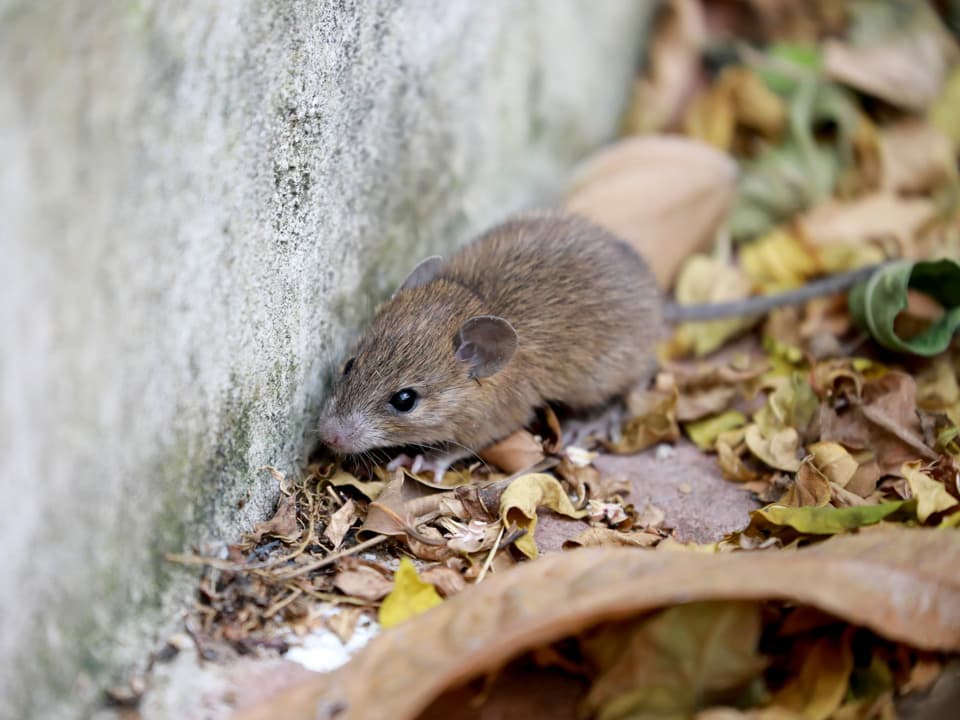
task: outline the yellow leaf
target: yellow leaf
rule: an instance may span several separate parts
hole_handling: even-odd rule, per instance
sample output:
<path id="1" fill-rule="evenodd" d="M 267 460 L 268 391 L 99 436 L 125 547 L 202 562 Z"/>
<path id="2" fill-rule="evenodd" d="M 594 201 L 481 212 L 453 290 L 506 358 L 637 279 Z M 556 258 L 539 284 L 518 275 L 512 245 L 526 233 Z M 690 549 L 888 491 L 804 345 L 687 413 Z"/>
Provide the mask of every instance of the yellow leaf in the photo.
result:
<path id="1" fill-rule="evenodd" d="M 939 95 L 930 108 L 928 116 L 932 124 L 949 137 L 955 149 L 960 148 L 960 65 L 956 65 L 952 71 L 941 90 Z"/>
<path id="2" fill-rule="evenodd" d="M 937 481 L 927 474 L 920 471 L 920 461 L 903 464 L 901 470 L 909 485 L 913 495 L 917 500 L 917 515 L 920 522 L 925 522 L 930 515 L 951 508 L 958 504 L 958 500 L 950 495 L 943 483 Z"/>
<path id="3" fill-rule="evenodd" d="M 800 467 L 801 462 L 796 455 L 799 445 L 799 437 L 796 430 L 790 426 L 772 433 L 769 437 L 765 437 L 758 425 L 753 424 L 747 427 L 744 438 L 747 446 L 756 457 L 771 467 L 790 472 L 796 472 Z"/>
<path id="4" fill-rule="evenodd" d="M 812 444 L 808 449 L 813 456 L 812 461 L 817 470 L 829 481 L 843 487 L 847 485 L 858 469 L 859 464 L 841 444 L 825 441 Z"/>
<path id="5" fill-rule="evenodd" d="M 746 423 L 746 418 L 740 411 L 730 410 L 724 413 L 693 422 L 689 422 L 684 425 L 684 429 L 692 441 L 703 450 L 709 451 L 713 449 L 719 435 L 725 431 L 741 427 Z"/>
<path id="6" fill-rule="evenodd" d="M 705 255 L 693 255 L 683 265 L 678 276 L 675 293 L 678 304 L 692 304 L 743 299 L 750 294 L 752 286 L 750 280 L 737 268 Z M 758 318 L 733 318 L 708 322 L 685 323 L 678 327 L 672 340 L 673 348 L 679 355 L 693 354 L 697 356 L 703 356 L 720 347 L 727 340 L 754 324 Z"/>
<path id="7" fill-rule="evenodd" d="M 783 229 L 775 229 L 759 239 L 743 247 L 739 256 L 740 265 L 753 282 L 766 293 L 778 292 L 798 287 L 818 273 L 818 264 L 814 255 L 793 233 Z"/>
<path id="8" fill-rule="evenodd" d="M 506 527 L 513 525 L 526 530 L 526 534 L 515 542 L 515 546 L 529 558 L 537 558 L 538 552 L 534 537 L 537 520 L 537 508 L 543 506 L 547 507 L 554 511 L 572 518 L 581 518 L 586 514 L 586 510 L 577 510 L 556 478 L 550 475 L 538 473 L 531 473 L 515 479 L 502 494 L 500 504 L 500 517 Z"/>
<path id="9" fill-rule="evenodd" d="M 846 694 L 850 675 L 853 668 L 853 656 L 848 632 L 838 635 L 830 635 L 818 640 L 804 657 L 801 671 L 774 695 L 771 705 L 791 711 L 808 720 L 827 720 L 842 703 Z"/>
<path id="10" fill-rule="evenodd" d="M 403 557 L 395 574 L 393 590 L 384 598 L 379 610 L 378 621 L 383 628 L 393 627 L 440 604 L 442 600 L 434 586 L 421 580 L 411 560 L 407 557 Z"/>

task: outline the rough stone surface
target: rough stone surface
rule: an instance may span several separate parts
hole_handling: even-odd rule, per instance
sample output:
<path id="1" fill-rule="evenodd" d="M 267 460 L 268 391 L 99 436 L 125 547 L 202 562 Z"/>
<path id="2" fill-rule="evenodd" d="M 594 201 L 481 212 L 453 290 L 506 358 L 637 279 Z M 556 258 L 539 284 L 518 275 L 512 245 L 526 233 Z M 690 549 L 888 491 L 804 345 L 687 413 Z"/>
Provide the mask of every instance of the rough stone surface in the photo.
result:
<path id="1" fill-rule="evenodd" d="M 276 487 L 261 465 L 295 468 L 323 390 L 323 376 L 346 334 L 393 283 L 422 255 L 452 246 L 508 210 L 554 197 L 574 160 L 613 134 L 643 39 L 644 22 L 656 3 L 531 0 L 368 0 L 198 3 L 0 0 L 0 492 L 4 562 L 0 588 L 0 717 L 77 716 L 102 683 L 139 659 L 189 597 L 195 575 L 167 564 L 162 555 L 231 535 L 268 513 Z"/>

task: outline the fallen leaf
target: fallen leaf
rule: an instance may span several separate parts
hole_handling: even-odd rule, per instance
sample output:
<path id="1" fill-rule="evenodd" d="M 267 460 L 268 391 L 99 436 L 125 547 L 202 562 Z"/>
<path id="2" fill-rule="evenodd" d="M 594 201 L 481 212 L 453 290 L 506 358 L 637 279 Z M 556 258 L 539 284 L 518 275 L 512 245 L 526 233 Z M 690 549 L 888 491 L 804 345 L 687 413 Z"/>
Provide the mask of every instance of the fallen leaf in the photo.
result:
<path id="1" fill-rule="evenodd" d="M 679 429 L 676 416 L 677 394 L 675 389 L 671 391 L 635 391 L 630 393 L 627 400 L 628 419 L 622 429 L 621 438 L 615 442 L 603 441 L 603 446 L 610 452 L 624 454 L 636 453 L 658 442 L 672 442 L 679 438 Z"/>
<path id="2" fill-rule="evenodd" d="M 906 501 L 897 501 L 872 505 L 838 508 L 828 506 L 824 507 L 789 507 L 777 504 L 767 506 L 752 512 L 751 517 L 761 518 L 772 525 L 790 527 L 801 533 L 815 535 L 831 535 L 877 523 L 904 507 Z"/>
<path id="3" fill-rule="evenodd" d="M 819 267 L 816 257 L 805 244 L 787 229 L 777 228 L 742 248 L 739 255 L 740 265 L 754 285 L 767 294 L 792 289 L 802 285 L 818 273 Z"/>
<path id="4" fill-rule="evenodd" d="M 584 531 L 574 538 L 566 541 L 562 544 L 565 550 L 580 546 L 587 547 L 605 546 L 612 547 L 651 547 L 662 541 L 662 536 L 655 532 L 643 531 L 622 531 L 609 528 L 598 528 L 594 527 Z"/>
<path id="5" fill-rule="evenodd" d="M 772 697 L 771 704 L 808 720 L 828 720 L 842 703 L 846 694 L 854 660 L 849 632 L 836 635 L 828 635 L 817 640 L 802 657 L 802 670 Z"/>
<path id="6" fill-rule="evenodd" d="M 883 130 L 879 133 L 879 147 L 883 189 L 900 193 L 923 193 L 928 192 L 945 182 L 956 181 L 957 177 L 956 157 L 950 139 L 930 124 L 916 121 L 908 121 Z"/>
<path id="7" fill-rule="evenodd" d="M 936 215 L 937 208 L 931 199 L 920 197 L 902 197 L 886 191 L 879 191 L 853 201 L 828 200 L 798 218 L 797 227 L 804 242 L 819 249 L 825 249 L 835 245 L 853 245 L 894 241 L 905 255 L 911 254 L 917 232 Z"/>
<path id="8" fill-rule="evenodd" d="M 896 106 L 916 112 L 924 112 L 939 94 L 947 73 L 957 54 L 956 45 L 925 3 L 858 3 L 855 7 L 853 32 L 862 35 L 850 43 L 828 38 L 823 44 L 824 70 L 832 78 L 862 92 L 882 99 Z M 883 13 L 898 14 L 889 19 L 876 17 Z M 869 31 L 872 37 L 864 37 Z"/>
<path id="9" fill-rule="evenodd" d="M 685 305 L 737 300 L 749 297 L 752 287 L 751 282 L 738 268 L 704 255 L 693 255 L 685 261 L 677 279 L 675 294 L 677 304 Z M 684 323 L 677 328 L 671 341 L 674 357 L 680 357 L 690 354 L 700 357 L 720 347 L 725 341 L 755 324 L 756 318 L 735 318 L 715 321 Z"/>
<path id="10" fill-rule="evenodd" d="M 511 474 L 529 469 L 541 462 L 544 458 L 542 443 L 536 440 L 532 434 L 524 430 L 520 430 L 510 435 L 504 439 L 480 451 L 479 456 L 485 461 L 494 465 L 507 473 Z"/>
<path id="11" fill-rule="evenodd" d="M 376 500 L 387 484 L 382 481 L 362 481 L 353 475 L 339 468 L 336 473 L 331 477 L 323 481 L 337 487 L 349 486 L 355 488 L 370 500 Z"/>
<path id="12" fill-rule="evenodd" d="M 330 542 L 332 546 L 332 551 L 338 549 L 342 542 L 346 534 L 358 518 L 358 514 L 356 506 L 352 499 L 348 499 L 337 511 L 332 514 L 328 523 L 324 531 L 324 535 Z"/>
<path id="13" fill-rule="evenodd" d="M 800 460 L 797 456 L 799 445 L 799 436 L 793 426 L 774 431 L 770 436 L 765 436 L 758 425 L 752 424 L 746 427 L 744 440 L 751 453 L 770 467 L 795 473 L 800 467 Z"/>
<path id="14" fill-rule="evenodd" d="M 464 589 L 466 585 L 465 581 L 461 573 L 454 569 L 443 565 L 437 565 L 423 570 L 420 574 L 420 578 L 425 582 L 434 586 L 442 597 L 447 598 L 451 597 Z"/>
<path id="15" fill-rule="evenodd" d="M 730 407 L 735 401 L 739 393 L 738 388 L 734 385 L 718 385 L 710 388 L 694 390 L 688 393 L 680 394 L 677 401 L 677 419 L 681 422 L 688 422 L 702 419 L 708 416 L 715 416 Z"/>
<path id="16" fill-rule="evenodd" d="M 831 502 L 831 482 L 808 461 L 804 461 L 797 473 L 794 484 L 790 487 L 785 495 L 780 499 L 779 504 L 791 507 L 822 507 Z"/>
<path id="17" fill-rule="evenodd" d="M 252 542 L 259 543 L 265 535 L 270 535 L 289 543 L 295 542 L 300 536 L 302 532 L 297 521 L 297 510 L 296 495 L 281 494 L 276 511 L 271 519 L 256 524 L 252 533 L 247 534 Z"/>
<path id="18" fill-rule="evenodd" d="M 592 219 L 627 240 L 648 262 L 662 288 L 670 288 L 681 264 L 690 254 L 709 248 L 725 219 L 734 197 L 737 168 L 732 159 L 706 144 L 685 138 L 659 136 L 627 139 L 608 146 L 589 158 L 579 171 L 577 181 L 566 202 L 567 209 Z"/>
<path id="19" fill-rule="evenodd" d="M 949 138 L 955 149 L 960 149 L 960 65 L 956 65 L 942 87 L 939 95 L 934 101 L 929 110 L 928 117 L 930 122 L 942 133 Z"/>
<path id="20" fill-rule="evenodd" d="M 636 617 L 671 604 L 733 599 L 749 602 L 774 600 L 820 609 L 843 621 L 872 630 L 880 636 L 921 649 L 960 652 L 960 581 L 954 569 L 960 564 L 960 534 L 933 529 L 889 528 L 835 538 L 791 553 L 759 552 L 704 554 L 693 552 L 640 552 L 632 548 L 588 548 L 550 556 L 499 574 L 445 602 L 427 617 L 417 618 L 375 639 L 339 670 L 310 677 L 238 715 L 238 720 L 265 720 L 276 717 L 305 720 L 336 706 L 344 720 L 413 720 L 445 691 L 492 672 L 526 652 L 577 635 L 606 621 Z M 370 678 L 390 679 L 372 684 Z"/>
<path id="21" fill-rule="evenodd" d="M 554 476 L 543 474 L 527 474 L 514 479 L 503 493 L 500 502 L 500 518 L 506 528 L 519 527 L 527 532 L 514 543 L 518 550 L 531 559 L 538 557 L 538 550 L 534 538 L 537 521 L 537 508 L 544 507 L 571 518 L 580 518 L 586 515 L 586 510 L 576 510 L 560 484 Z"/>
<path id="22" fill-rule="evenodd" d="M 779 97 L 769 89 L 753 71 L 743 66 L 729 66 L 723 70 L 717 80 L 708 91 L 695 98 L 688 109 L 684 121 L 686 135 L 710 144 L 722 150 L 729 151 L 733 148 L 736 133 L 739 127 L 750 129 L 771 140 L 777 139 L 786 126 L 786 111 Z"/>
<path id="23" fill-rule="evenodd" d="M 612 623 L 589 632 L 580 641 L 581 652 L 592 671 L 593 681 L 582 706 L 587 715 L 605 719 L 636 717 L 688 717 L 698 708 L 730 696 L 731 692 L 741 689 L 765 667 L 767 659 L 757 651 L 762 625 L 759 605 L 751 602 L 695 602 L 666 609 L 647 619 Z"/>
<path id="24" fill-rule="evenodd" d="M 351 607 L 349 608 L 341 608 L 333 615 L 324 619 L 324 623 L 337 637 L 344 646 L 349 642 L 353 635 L 364 608 L 360 607 Z"/>
<path id="25" fill-rule="evenodd" d="M 908 482 L 913 496 L 917 501 L 917 518 L 924 523 L 932 514 L 947 510 L 960 504 L 958 500 L 949 493 L 943 483 L 939 482 L 920 470 L 921 463 L 917 461 L 912 463 L 905 463 L 902 468 L 902 473 Z"/>
<path id="26" fill-rule="evenodd" d="M 825 441 L 811 444 L 808 449 L 812 456 L 811 462 L 818 472 L 829 481 L 845 488 L 859 468 L 859 464 L 851 455 L 848 450 L 838 443 Z"/>
<path id="27" fill-rule="evenodd" d="M 433 585 L 421 580 L 411 560 L 404 556 L 395 574 L 393 588 L 383 601 L 378 612 L 378 621 L 384 629 L 395 627 L 427 611 L 443 602 Z"/>
<path id="28" fill-rule="evenodd" d="M 730 410 L 724 413 L 693 422 L 689 422 L 684 425 L 684 430 L 693 442 L 700 448 L 707 451 L 713 450 L 718 438 L 723 432 L 741 427 L 746 424 L 746 418 L 742 413 L 736 410 Z"/>
<path id="29" fill-rule="evenodd" d="M 393 584 L 389 578 L 385 576 L 382 570 L 368 563 L 355 561 L 351 562 L 342 561 L 339 569 L 334 579 L 334 585 L 346 595 L 371 601 L 375 601 L 384 597 L 391 591 Z"/>
<path id="30" fill-rule="evenodd" d="M 880 268 L 865 282 L 858 285 L 851 292 L 849 300 L 850 310 L 857 323 L 869 331 L 874 340 L 887 349 L 924 356 L 932 356 L 946 349 L 960 324 L 960 263 L 949 258 L 935 261 L 913 263 L 904 261 Z M 895 331 L 894 322 L 899 314 L 907 305 L 907 291 L 911 288 L 922 292 L 939 302 L 945 310 L 941 318 L 922 333 L 908 339 L 901 338 Z"/>
<path id="31" fill-rule="evenodd" d="M 729 480 L 737 482 L 753 482 L 761 479 L 761 474 L 748 467 L 743 461 L 742 457 L 747 451 L 747 445 L 743 442 L 745 429 L 735 429 L 722 432 L 717 436 L 715 446 L 718 456 L 718 463 L 724 477 Z"/>

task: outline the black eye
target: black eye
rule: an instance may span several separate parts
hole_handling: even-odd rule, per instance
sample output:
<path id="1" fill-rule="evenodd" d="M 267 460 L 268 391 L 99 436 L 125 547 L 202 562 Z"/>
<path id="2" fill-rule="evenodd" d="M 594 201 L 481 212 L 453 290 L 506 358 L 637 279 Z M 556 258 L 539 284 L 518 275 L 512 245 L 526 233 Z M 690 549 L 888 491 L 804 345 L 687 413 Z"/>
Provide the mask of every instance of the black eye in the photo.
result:
<path id="1" fill-rule="evenodd" d="M 355 358 L 349 358 L 344 365 L 342 374 L 345 376 L 349 374 L 353 367 L 355 362 Z"/>
<path id="2" fill-rule="evenodd" d="M 405 388 L 397 392 L 390 398 L 389 403 L 398 413 L 408 413 L 416 406 L 418 399 L 418 394 L 413 388 Z"/>

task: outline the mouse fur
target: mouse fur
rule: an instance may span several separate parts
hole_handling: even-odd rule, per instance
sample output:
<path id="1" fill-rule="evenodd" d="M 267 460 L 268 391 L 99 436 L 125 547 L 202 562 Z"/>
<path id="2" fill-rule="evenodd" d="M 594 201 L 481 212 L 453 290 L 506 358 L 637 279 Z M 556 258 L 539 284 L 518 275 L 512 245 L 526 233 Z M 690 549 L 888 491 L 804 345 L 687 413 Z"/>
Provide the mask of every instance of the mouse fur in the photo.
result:
<path id="1" fill-rule="evenodd" d="M 529 424 L 537 408 L 552 402 L 580 411 L 598 407 L 648 379 L 654 368 L 654 345 L 661 326 L 661 300 L 653 275 L 639 255 L 624 240 L 580 217 L 558 211 L 517 215 L 482 234 L 446 260 L 431 259 L 419 265 L 398 291 L 377 311 L 329 396 L 319 427 L 320 439 L 342 454 L 365 454 L 384 447 L 414 445 L 463 456 L 486 446 Z M 414 408 L 399 413 L 390 399 L 406 388 L 418 394 Z"/>

